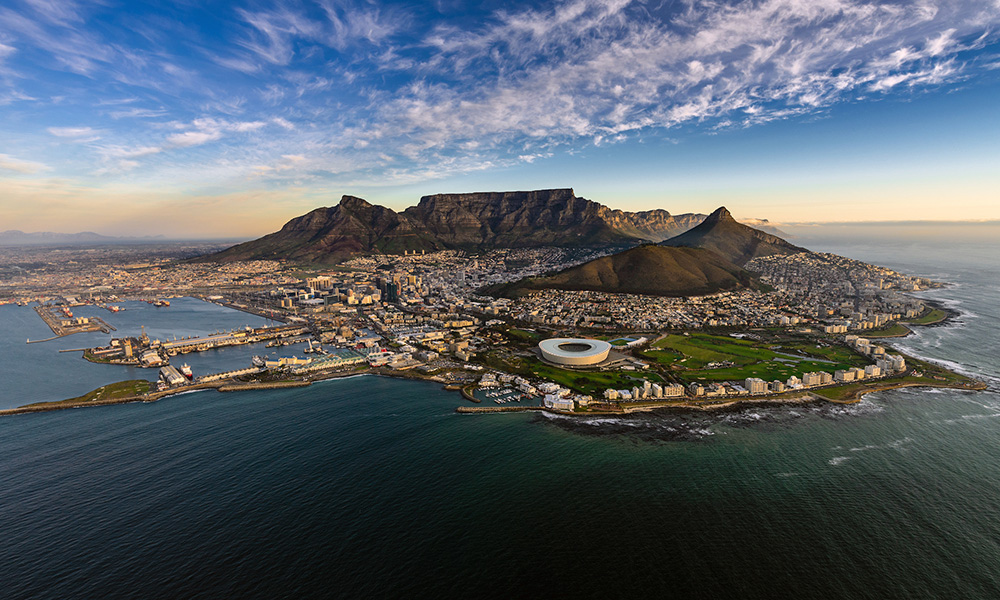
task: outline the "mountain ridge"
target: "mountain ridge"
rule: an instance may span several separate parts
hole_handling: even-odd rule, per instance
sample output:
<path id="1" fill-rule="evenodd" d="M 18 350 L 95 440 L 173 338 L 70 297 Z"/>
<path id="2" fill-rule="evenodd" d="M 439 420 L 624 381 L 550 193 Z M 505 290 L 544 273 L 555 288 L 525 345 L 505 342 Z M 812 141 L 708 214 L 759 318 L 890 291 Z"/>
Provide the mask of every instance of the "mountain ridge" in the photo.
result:
<path id="1" fill-rule="evenodd" d="M 319 208 L 290 220 L 278 231 L 200 259 L 208 261 L 224 261 L 284 258 L 301 262 L 330 263 L 363 253 L 397 253 L 405 251 L 453 249 L 478 251 L 501 247 L 571 246 L 633 244 L 667 239 L 705 217 L 689 214 L 675 216 L 662 209 L 639 212 L 621 211 L 575 195 L 572 187 L 546 190 L 423 195 L 417 205 L 398 212 L 346 194 L 336 206 Z"/>

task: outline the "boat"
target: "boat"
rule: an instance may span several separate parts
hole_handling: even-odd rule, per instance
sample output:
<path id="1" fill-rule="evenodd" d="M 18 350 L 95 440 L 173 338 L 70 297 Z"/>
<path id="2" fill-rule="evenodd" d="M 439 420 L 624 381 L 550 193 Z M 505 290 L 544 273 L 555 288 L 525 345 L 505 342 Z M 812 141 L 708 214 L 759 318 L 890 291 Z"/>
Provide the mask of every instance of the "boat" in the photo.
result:
<path id="1" fill-rule="evenodd" d="M 193 378 L 193 372 L 190 366 L 185 363 L 179 369 L 180 373 L 186 377 L 187 379 L 192 380 Z"/>

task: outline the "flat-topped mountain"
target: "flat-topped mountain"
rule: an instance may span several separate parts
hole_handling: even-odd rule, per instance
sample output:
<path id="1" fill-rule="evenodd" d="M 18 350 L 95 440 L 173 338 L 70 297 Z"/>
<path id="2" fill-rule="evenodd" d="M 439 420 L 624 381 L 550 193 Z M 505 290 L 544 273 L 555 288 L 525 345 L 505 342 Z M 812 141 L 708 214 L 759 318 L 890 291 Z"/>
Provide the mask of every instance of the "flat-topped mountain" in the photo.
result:
<path id="1" fill-rule="evenodd" d="M 670 296 L 704 295 L 726 290 L 761 287 L 755 276 L 710 250 L 695 248 L 668 247 L 659 245 L 647 244 L 569 268 L 549 276 L 529 278 L 516 282 L 483 288 L 482 292 L 494 296 L 517 297 L 536 290 L 549 289 Z"/>
<path id="2" fill-rule="evenodd" d="M 612 244 L 633 244 L 666 239 L 700 222 L 704 216 L 691 214 L 675 216 L 664 210 L 632 212 L 611 209 L 598 203 L 575 196 L 573 189 L 431 195 L 422 197 L 417 205 L 400 213 L 352 196 L 344 196 L 337 206 L 318 209 L 289 221 L 279 231 L 201 259 L 225 261 L 259 259 L 286 259 L 304 262 L 331 263 L 362 253 L 400 253 L 406 250 L 462 249 L 475 251 L 500 247 L 581 246 Z"/>
<path id="3" fill-rule="evenodd" d="M 732 263 L 742 266 L 752 259 L 762 256 L 795 254 L 808 251 L 778 237 L 737 222 L 725 207 L 720 207 L 695 227 L 663 242 L 663 246 L 699 248 L 710 249 Z"/>
<path id="4" fill-rule="evenodd" d="M 418 205 L 405 210 L 403 214 L 422 223 L 432 232 L 448 244 L 457 247 L 519 247 L 549 245 L 584 245 L 625 242 L 640 240 L 660 241 L 687 229 L 701 221 L 705 216 L 688 214 L 675 217 L 665 210 L 630 212 L 615 210 L 575 195 L 571 188 L 549 190 L 430 195 L 422 197 Z"/>

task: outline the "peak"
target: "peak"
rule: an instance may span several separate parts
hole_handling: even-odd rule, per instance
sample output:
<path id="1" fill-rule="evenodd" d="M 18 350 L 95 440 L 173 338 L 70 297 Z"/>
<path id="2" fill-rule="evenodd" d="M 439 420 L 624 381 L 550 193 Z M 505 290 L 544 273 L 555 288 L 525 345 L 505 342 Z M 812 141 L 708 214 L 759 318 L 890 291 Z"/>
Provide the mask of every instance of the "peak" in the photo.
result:
<path id="1" fill-rule="evenodd" d="M 717 209 L 706 218 L 706 221 L 715 221 L 734 220 L 731 214 L 726 207 L 722 206 Z"/>
<path id="2" fill-rule="evenodd" d="M 348 195 L 343 195 L 340 204 L 341 207 L 349 209 L 359 207 L 370 207 L 373 206 L 364 199 Z"/>

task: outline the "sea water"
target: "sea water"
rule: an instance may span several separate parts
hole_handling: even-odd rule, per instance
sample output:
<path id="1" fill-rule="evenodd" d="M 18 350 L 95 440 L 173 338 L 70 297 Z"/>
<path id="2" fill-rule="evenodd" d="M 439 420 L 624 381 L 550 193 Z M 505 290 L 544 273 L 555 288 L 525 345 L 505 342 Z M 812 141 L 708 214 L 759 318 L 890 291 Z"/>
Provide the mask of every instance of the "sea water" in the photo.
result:
<path id="1" fill-rule="evenodd" d="M 717 414 L 667 411 L 618 417 L 575 418 L 537 414 L 460 415 L 453 412 L 462 399 L 434 384 L 366 376 L 320 383 L 307 388 L 226 394 L 207 390 L 155 402 L 0 418 L 0 595 L 10 598 L 584 597 L 793 598 L 1000 598 L 1000 395 L 997 380 L 1000 264 L 978 246 L 904 247 L 853 244 L 839 253 L 957 284 L 925 295 L 947 303 L 961 315 L 946 327 L 929 327 L 898 343 L 905 352 L 948 363 L 991 384 L 986 392 L 908 389 L 877 393 L 852 406 L 812 405 L 743 409 Z M 815 248 L 836 250 L 834 241 Z"/>

